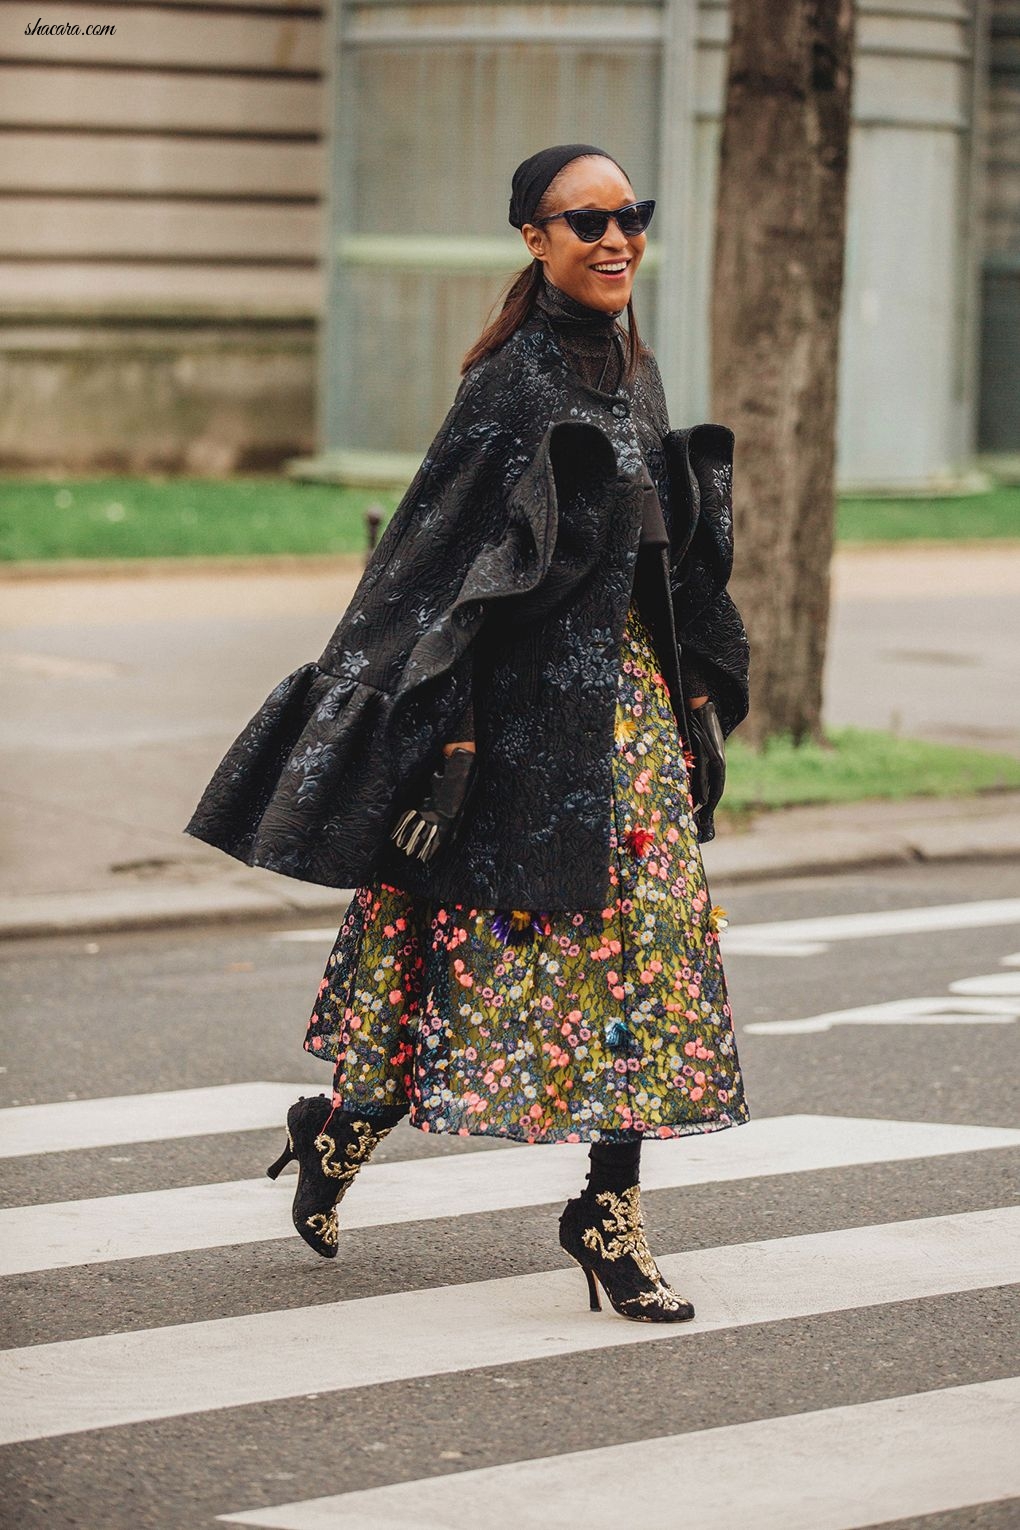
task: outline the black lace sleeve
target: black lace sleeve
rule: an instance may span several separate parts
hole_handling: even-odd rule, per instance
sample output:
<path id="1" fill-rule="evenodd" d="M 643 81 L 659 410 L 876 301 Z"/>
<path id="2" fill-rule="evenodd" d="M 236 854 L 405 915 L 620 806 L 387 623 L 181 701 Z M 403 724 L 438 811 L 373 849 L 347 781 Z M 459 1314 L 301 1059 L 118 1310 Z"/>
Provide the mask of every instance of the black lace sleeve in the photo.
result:
<path id="1" fill-rule="evenodd" d="M 475 727 L 473 703 L 473 697 L 469 694 L 466 705 L 451 729 L 448 742 L 475 740 Z"/>
<path id="2" fill-rule="evenodd" d="M 713 699 L 711 682 L 708 673 L 708 666 L 685 651 L 681 653 L 681 674 L 684 696 L 688 699 L 705 696 Z"/>

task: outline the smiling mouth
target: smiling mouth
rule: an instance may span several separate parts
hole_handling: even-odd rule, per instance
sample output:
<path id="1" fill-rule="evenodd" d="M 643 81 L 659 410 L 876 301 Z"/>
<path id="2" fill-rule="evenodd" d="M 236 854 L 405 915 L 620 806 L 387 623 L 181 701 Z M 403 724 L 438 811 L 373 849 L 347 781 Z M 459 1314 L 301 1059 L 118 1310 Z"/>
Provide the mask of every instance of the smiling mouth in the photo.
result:
<path id="1" fill-rule="evenodd" d="M 628 258 L 625 262 L 611 262 L 593 263 L 589 268 L 598 275 L 605 277 L 621 277 L 626 274 L 632 259 Z M 600 269 L 600 266 L 609 266 L 615 268 L 610 270 Z"/>

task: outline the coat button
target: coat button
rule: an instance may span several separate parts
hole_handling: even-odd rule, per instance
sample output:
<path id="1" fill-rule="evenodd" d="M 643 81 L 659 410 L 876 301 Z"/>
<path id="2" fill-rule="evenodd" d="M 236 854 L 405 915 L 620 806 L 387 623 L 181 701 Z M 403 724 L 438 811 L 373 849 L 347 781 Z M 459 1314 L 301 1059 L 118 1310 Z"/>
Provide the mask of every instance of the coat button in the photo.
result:
<path id="1" fill-rule="evenodd" d="M 625 403 L 619 402 L 612 405 L 612 411 L 613 415 L 619 418 L 624 418 L 629 412 L 628 407 Z"/>

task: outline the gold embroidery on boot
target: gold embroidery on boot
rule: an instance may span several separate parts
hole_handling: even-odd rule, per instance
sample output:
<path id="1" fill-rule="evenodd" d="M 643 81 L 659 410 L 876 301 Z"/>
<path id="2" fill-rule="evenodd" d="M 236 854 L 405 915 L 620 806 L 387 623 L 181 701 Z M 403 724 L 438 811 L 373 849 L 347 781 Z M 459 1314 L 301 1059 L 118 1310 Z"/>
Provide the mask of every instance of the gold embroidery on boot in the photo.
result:
<path id="1" fill-rule="evenodd" d="M 331 1247 L 338 1245 L 338 1226 L 337 1213 L 335 1207 L 327 1213 L 316 1213 L 306 1219 L 306 1225 L 316 1232 L 324 1244 Z"/>
<path id="2" fill-rule="evenodd" d="M 322 1156 L 321 1170 L 327 1177 L 338 1178 L 343 1174 L 343 1164 L 335 1164 L 332 1160 L 337 1150 L 335 1139 L 321 1132 L 314 1141 L 314 1145 L 319 1151 Z"/>
<path id="3" fill-rule="evenodd" d="M 632 1185 L 619 1195 L 609 1190 L 597 1193 L 594 1200 L 609 1209 L 608 1216 L 602 1220 L 602 1227 L 588 1227 L 582 1234 L 582 1242 L 610 1262 L 630 1255 L 642 1274 L 652 1283 L 653 1289 L 625 1299 L 621 1304 L 625 1307 L 634 1304 L 644 1307 L 654 1305 L 674 1310 L 686 1304 L 666 1282 L 654 1259 L 646 1239 L 640 1204 L 640 1186 Z M 604 1239 L 602 1228 L 611 1235 L 609 1243 Z"/>
<path id="4" fill-rule="evenodd" d="M 333 1161 L 338 1148 L 335 1139 L 323 1132 L 315 1139 L 314 1144 L 322 1155 L 321 1169 L 324 1175 L 341 1181 L 341 1195 L 346 1192 L 361 1166 L 385 1135 L 392 1130 L 392 1125 L 374 1130 L 369 1122 L 358 1120 L 353 1123 L 354 1140 L 345 1149 L 343 1159 L 340 1163 Z"/>
<path id="5" fill-rule="evenodd" d="M 325 1176 L 337 1181 L 337 1194 L 332 1209 L 326 1213 L 316 1213 L 306 1219 L 306 1225 L 318 1233 L 323 1243 L 330 1247 L 337 1246 L 339 1233 L 337 1208 L 357 1174 L 362 1164 L 370 1155 L 379 1141 L 393 1129 L 391 1124 L 375 1131 L 366 1121 L 354 1121 L 353 1128 L 355 1139 L 348 1145 L 342 1162 L 334 1162 L 337 1151 L 336 1140 L 323 1132 L 313 1141 L 322 1156 L 321 1168 Z"/>

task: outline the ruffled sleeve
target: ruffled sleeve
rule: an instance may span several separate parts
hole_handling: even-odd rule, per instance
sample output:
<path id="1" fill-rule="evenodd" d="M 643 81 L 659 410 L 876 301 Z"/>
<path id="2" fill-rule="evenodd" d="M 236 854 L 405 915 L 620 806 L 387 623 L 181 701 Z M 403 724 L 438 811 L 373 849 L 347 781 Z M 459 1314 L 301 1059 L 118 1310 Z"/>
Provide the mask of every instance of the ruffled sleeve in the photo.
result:
<path id="1" fill-rule="evenodd" d="M 667 433 L 666 439 L 672 500 L 673 544 L 672 586 L 677 634 L 685 664 L 691 666 L 690 681 L 703 687 L 687 694 L 707 694 L 715 703 L 724 732 L 728 735 L 746 716 L 748 709 L 749 647 L 741 617 L 727 589 L 733 559 L 732 477 L 733 431 L 719 424 L 706 424 Z"/>
<path id="2" fill-rule="evenodd" d="M 565 465 L 587 464 L 583 488 L 593 487 L 598 471 L 614 473 L 611 448 L 599 431 L 578 422 L 555 422 L 522 466 L 499 435 L 500 421 L 469 415 L 458 424 L 458 449 L 435 447 L 385 530 L 348 608 L 317 662 L 304 664 L 280 681 L 227 751 L 184 831 L 251 865 L 328 886 L 354 887 L 375 875 L 394 814 L 420 790 L 447 740 L 474 735 L 472 695 L 473 642 L 493 611 L 500 624 L 512 624 L 561 601 L 599 552 L 593 537 L 558 538 L 557 475 Z M 467 720 L 471 734 L 457 731 Z"/>

